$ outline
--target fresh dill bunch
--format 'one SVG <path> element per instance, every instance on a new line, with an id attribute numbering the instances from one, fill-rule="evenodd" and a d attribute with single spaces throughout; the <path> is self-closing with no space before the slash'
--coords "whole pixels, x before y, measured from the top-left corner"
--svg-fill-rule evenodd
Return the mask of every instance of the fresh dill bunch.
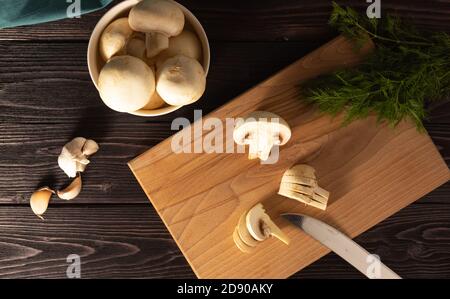
<path id="1" fill-rule="evenodd" d="M 321 76 L 306 83 L 303 88 L 307 101 L 317 104 L 320 110 L 334 115 L 345 110 L 345 124 L 357 119 L 366 117 L 374 111 L 377 115 L 379 121 L 387 121 L 390 125 L 395 126 L 404 118 L 409 118 L 413 120 L 419 130 L 423 130 L 423 121 L 426 117 L 425 102 L 438 100 L 450 94 L 450 36 L 443 32 L 422 34 L 410 25 L 393 16 L 386 16 L 380 19 L 370 19 L 359 14 L 351 8 L 343 8 L 333 2 L 333 9 L 329 23 L 345 36 L 355 41 L 356 48 L 361 47 L 370 37 L 375 45 L 375 50 L 364 62 L 355 68 L 340 70 L 329 75 Z"/>

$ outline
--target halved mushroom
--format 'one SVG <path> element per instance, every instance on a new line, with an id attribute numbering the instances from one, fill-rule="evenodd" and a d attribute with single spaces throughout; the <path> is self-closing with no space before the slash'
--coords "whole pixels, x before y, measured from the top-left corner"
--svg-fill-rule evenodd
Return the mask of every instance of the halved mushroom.
<path id="1" fill-rule="evenodd" d="M 156 63 L 157 69 L 169 58 L 173 57 L 177 55 L 183 55 L 194 59 L 200 61 L 202 54 L 202 49 L 200 41 L 195 33 L 185 29 L 182 33 L 176 36 L 169 39 L 169 43 L 168 48 L 161 52 L 156 58 Z"/>
<path id="2" fill-rule="evenodd" d="M 237 122 L 233 134 L 234 141 L 240 145 L 249 145 L 249 159 L 253 159 L 258 158 L 265 162 L 269 158 L 271 150 L 275 146 L 280 146 L 287 143 L 291 136 L 291 131 L 289 126 L 286 121 L 279 116 L 273 113 L 264 111 L 254 111 L 245 118 Z"/>
<path id="3" fill-rule="evenodd" d="M 169 46 L 169 37 L 175 36 L 181 33 L 183 29 L 185 21 L 184 13 L 176 3 L 166 0 L 143 0 L 134 6 L 131 10 L 129 16 L 129 25 L 133 30 L 146 33 L 147 45 L 147 57 L 154 57 L 161 51 L 165 49 Z"/>
<path id="4" fill-rule="evenodd" d="M 131 112 L 136 111 L 144 107 L 149 101 L 155 91 L 155 78 L 152 69 L 143 61 L 133 56 L 125 55 L 121 56 L 113 57 L 103 68 L 100 73 L 98 81 L 98 87 L 100 95 L 105 104 L 112 109 L 121 112 Z"/>
<path id="5" fill-rule="evenodd" d="M 244 252 L 249 252 L 261 242 L 272 236 L 276 237 L 284 243 L 289 245 L 290 241 L 288 237 L 282 232 L 265 211 L 263 206 L 260 202 L 252 208 L 246 213 L 240 217 L 239 222 L 233 233 L 233 239 L 237 247 Z"/>
<path id="6" fill-rule="evenodd" d="M 101 36 L 99 42 L 99 49 L 102 59 L 106 62 L 114 56 L 118 55 L 125 54 L 125 47 L 129 39 L 132 35 L 133 31 L 129 25 L 128 18 L 124 17 L 125 18 L 120 18 L 114 21 L 106 27 Z"/>
<path id="7" fill-rule="evenodd" d="M 163 100 L 170 105 L 178 106 L 190 104 L 198 100 L 204 94 L 206 83 L 206 78 L 204 70 L 202 66 L 199 62 L 192 58 L 181 55 L 178 55 L 165 61 L 157 71 L 157 91 Z"/>
<path id="8" fill-rule="evenodd" d="M 329 196 L 329 192 L 318 186 L 315 171 L 310 165 L 300 164 L 288 169 L 283 175 L 278 193 L 279 194 L 291 198 L 320 209 L 325 210 L 326 208 Z"/>

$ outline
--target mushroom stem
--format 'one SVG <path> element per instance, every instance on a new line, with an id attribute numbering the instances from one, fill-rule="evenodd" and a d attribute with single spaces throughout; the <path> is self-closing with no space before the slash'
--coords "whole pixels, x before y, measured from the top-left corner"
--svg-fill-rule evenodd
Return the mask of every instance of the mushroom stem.
<path id="1" fill-rule="evenodd" d="M 267 236 L 272 236 L 277 238 L 288 246 L 290 244 L 290 240 L 279 228 L 267 215 L 262 221 L 262 229 L 264 233 Z"/>
<path id="2" fill-rule="evenodd" d="M 261 202 L 253 207 L 247 212 L 240 217 L 239 222 L 233 233 L 233 239 L 237 247 L 244 252 L 249 252 L 261 242 L 272 236 L 276 237 L 284 243 L 289 245 L 290 241 L 289 239 L 271 219 L 268 214 L 266 214 Z"/>
<path id="3" fill-rule="evenodd" d="M 163 34 L 156 32 L 150 32 L 145 34 L 146 55 L 148 59 L 149 58 L 155 57 L 157 55 L 161 52 L 169 47 L 169 37 Z"/>
<path id="4" fill-rule="evenodd" d="M 244 121 L 237 122 L 233 134 L 233 138 L 236 143 L 240 145 L 249 145 L 249 159 L 253 159 L 258 158 L 263 161 L 268 160 L 273 147 L 284 145 L 291 138 L 291 131 L 287 122 L 277 115 L 273 113 L 264 111 L 254 111 L 247 116 Z"/>

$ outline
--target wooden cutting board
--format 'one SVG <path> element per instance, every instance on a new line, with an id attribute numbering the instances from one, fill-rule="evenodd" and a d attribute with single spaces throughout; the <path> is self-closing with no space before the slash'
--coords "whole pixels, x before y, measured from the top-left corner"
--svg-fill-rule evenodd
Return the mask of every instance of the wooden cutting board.
<path id="1" fill-rule="evenodd" d="M 198 277 L 203 278 L 286 278 L 324 255 L 330 251 L 289 224 L 278 215 L 283 212 L 299 212 L 320 218 L 352 237 L 360 234 L 449 180 L 450 172 L 428 135 L 418 133 L 411 123 L 403 122 L 394 130 L 383 125 L 378 125 L 373 117 L 353 123 L 346 127 L 340 126 L 342 117 L 331 118 L 320 114 L 311 106 L 305 106 L 299 98 L 299 82 L 336 69 L 340 67 L 354 65 L 373 48 L 370 44 L 357 53 L 345 38 L 338 37 L 205 117 L 203 121 L 214 116 L 220 119 L 242 117 L 255 110 L 264 110 L 277 113 L 289 123 L 293 134 L 291 140 L 280 149 L 279 163 L 263 166 L 256 160 L 248 160 L 246 154 L 210 153 L 175 154 L 171 149 L 171 137 L 130 162 L 129 166 Z M 273 238 L 259 245 L 252 254 L 241 253 L 234 244 L 232 234 L 240 216 L 257 202 L 262 202 L 274 220 L 291 239 L 291 245 L 287 246 Z M 324 211 L 309 207 L 291 199 L 284 198 L 277 193 L 282 174 L 288 168 L 297 163 L 307 163 L 316 169 L 320 185 L 331 192 L 328 208 Z M 205 131 L 192 142 L 200 142 L 205 135 L 220 137 L 224 132 L 216 130 Z"/>

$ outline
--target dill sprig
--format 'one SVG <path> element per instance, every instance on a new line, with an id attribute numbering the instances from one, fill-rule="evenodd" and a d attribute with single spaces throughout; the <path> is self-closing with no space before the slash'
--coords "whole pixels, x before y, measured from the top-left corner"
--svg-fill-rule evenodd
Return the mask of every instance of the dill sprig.
<path id="1" fill-rule="evenodd" d="M 425 101 L 436 101 L 450 94 L 450 36 L 443 32 L 435 33 L 419 33 L 415 28 L 396 17 L 386 16 L 380 19 L 370 19 L 359 14 L 351 8 L 343 8 L 333 2 L 333 10 L 328 23 L 347 37 L 355 41 L 357 48 L 362 46 L 370 37 L 376 46 L 375 50 L 364 62 L 355 68 L 340 70 L 329 75 L 321 76 L 309 82 L 303 87 L 306 98 L 309 102 L 317 104 L 320 110 L 333 115 L 345 110 L 345 124 L 357 119 L 363 118 L 374 112 L 378 115 L 378 121 L 387 121 L 390 125 L 395 126 L 404 118 L 409 118 L 413 120 L 419 130 L 423 130 L 423 121 L 426 117 Z"/>

